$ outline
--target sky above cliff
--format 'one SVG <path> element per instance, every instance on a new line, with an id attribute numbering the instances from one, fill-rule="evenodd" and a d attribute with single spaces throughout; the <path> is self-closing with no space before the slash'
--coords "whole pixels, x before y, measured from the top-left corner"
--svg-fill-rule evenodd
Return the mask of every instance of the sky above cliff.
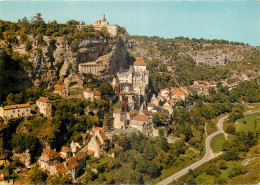
<path id="1" fill-rule="evenodd" d="M 113 1 L 109 0 L 97 1 L 28 1 L 24 4 L 23 0 L 17 1 L 0 1 L 0 19 L 4 20 L 15 21 L 26 16 L 29 20 L 38 12 L 42 13 L 43 17 L 46 21 L 56 20 L 63 23 L 69 20 L 73 19 L 86 22 L 86 24 L 93 24 L 97 19 L 101 19 L 105 13 L 109 24 L 117 24 L 126 28 L 129 34 L 135 35 L 158 36 L 166 38 L 171 38 L 181 36 L 192 38 L 222 39 L 247 43 L 254 45 L 260 46 L 260 2 L 256 0 L 209 0 L 205 1 L 199 0 L 175 0 L 161 1 L 157 0 L 147 1 L 129 1 L 125 0 Z"/>

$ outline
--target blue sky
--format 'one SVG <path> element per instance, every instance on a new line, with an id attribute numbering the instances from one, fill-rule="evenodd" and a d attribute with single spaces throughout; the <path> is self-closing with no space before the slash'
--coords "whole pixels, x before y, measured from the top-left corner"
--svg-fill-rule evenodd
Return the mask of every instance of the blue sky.
<path id="1" fill-rule="evenodd" d="M 29 20 L 38 12 L 42 13 L 44 20 L 49 21 L 56 20 L 63 23 L 69 20 L 74 19 L 80 21 L 84 21 L 88 24 L 93 24 L 97 19 L 101 19 L 104 13 L 111 24 L 117 24 L 126 28 L 129 34 L 137 35 L 158 36 L 166 38 L 171 38 L 181 36 L 192 38 L 222 39 L 247 43 L 254 45 L 260 46 L 260 2 L 256 0 L 217 0 L 209 0 L 205 1 L 197 0 L 184 0 L 180 1 L 176 0 L 162 1 L 157 0 L 149 1 L 128 1 L 124 0 L 116 1 L 107 0 L 103 1 L 28 1 L 24 4 L 23 0 L 10 1 L 0 2 L 0 19 L 4 20 L 15 21 L 26 16 Z"/>

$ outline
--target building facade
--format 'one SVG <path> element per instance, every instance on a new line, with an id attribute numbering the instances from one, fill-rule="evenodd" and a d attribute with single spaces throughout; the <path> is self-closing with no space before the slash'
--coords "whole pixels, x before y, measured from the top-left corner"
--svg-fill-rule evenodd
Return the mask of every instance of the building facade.
<path id="1" fill-rule="evenodd" d="M 30 104 L 17 104 L 15 105 L 10 105 L 3 107 L 2 105 L 0 108 L 0 117 L 2 117 L 2 119 L 7 119 L 21 117 L 25 117 L 30 116 L 30 112 L 31 108 Z"/>
<path id="2" fill-rule="evenodd" d="M 38 106 L 41 113 L 48 118 L 50 118 L 52 114 L 52 102 L 46 97 L 41 97 L 36 101 L 36 105 Z"/>
<path id="3" fill-rule="evenodd" d="M 99 64 L 95 62 L 88 62 L 86 63 L 80 63 L 79 66 L 79 72 L 84 73 L 92 73 L 94 75 L 98 75 L 96 76 L 100 75 L 100 72 L 101 68 L 100 64 Z"/>
<path id="4" fill-rule="evenodd" d="M 135 57 L 135 62 L 130 66 L 129 70 L 123 72 L 119 72 L 117 75 L 119 82 L 120 92 L 130 92 L 134 91 L 135 93 L 136 94 L 145 96 L 145 91 L 148 86 L 149 82 L 149 70 L 147 70 L 146 65 L 142 57 Z"/>
<path id="5" fill-rule="evenodd" d="M 105 15 L 103 15 L 103 19 L 101 20 L 97 20 L 92 27 L 96 30 L 101 30 L 102 27 L 106 27 L 106 28 L 108 32 L 111 36 L 115 36 L 118 35 L 118 30 L 119 30 L 117 25 L 110 25 L 107 21 L 105 17 Z M 77 25 L 78 29 L 82 29 L 83 28 L 88 26 L 86 25 Z"/>

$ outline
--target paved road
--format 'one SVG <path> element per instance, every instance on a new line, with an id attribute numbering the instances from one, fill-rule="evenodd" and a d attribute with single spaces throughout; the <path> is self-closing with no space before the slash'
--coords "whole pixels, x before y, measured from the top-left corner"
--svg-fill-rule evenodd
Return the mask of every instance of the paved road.
<path id="1" fill-rule="evenodd" d="M 225 116 L 221 118 L 220 119 L 218 123 L 218 131 L 210 135 L 206 138 L 205 144 L 206 148 L 206 152 L 203 158 L 199 161 L 189 166 L 178 172 L 167 178 L 159 183 L 157 184 L 159 185 L 168 184 L 186 174 L 190 169 L 194 169 L 198 167 L 208 161 L 214 158 L 214 154 L 211 148 L 210 147 L 210 142 L 212 138 L 219 134 L 224 133 L 223 126 L 223 124 L 224 120 L 229 116 Z M 258 111 L 244 113 L 244 115 L 252 114 L 255 113 L 260 112 L 260 110 L 256 110 Z"/>

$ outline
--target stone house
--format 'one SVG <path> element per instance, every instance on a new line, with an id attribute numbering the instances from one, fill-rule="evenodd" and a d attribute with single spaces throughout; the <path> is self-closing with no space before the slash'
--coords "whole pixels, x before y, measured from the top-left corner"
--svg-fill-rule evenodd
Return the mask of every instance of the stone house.
<path id="1" fill-rule="evenodd" d="M 134 117 L 135 116 L 138 114 L 138 111 L 135 109 L 132 110 L 126 113 L 126 116 L 127 120 L 132 120 Z"/>
<path id="2" fill-rule="evenodd" d="M 156 106 L 152 103 L 148 103 L 147 106 L 147 110 L 149 111 L 153 110 Z"/>
<path id="3" fill-rule="evenodd" d="M 50 174 L 54 174 L 56 173 L 56 169 L 55 167 L 58 163 L 59 165 L 59 154 L 55 151 L 53 150 L 49 147 L 48 147 L 44 149 L 42 153 L 40 158 L 38 159 L 37 164 L 40 168 L 47 170 Z"/>
<path id="4" fill-rule="evenodd" d="M 196 82 L 195 80 L 193 84 L 201 87 L 204 86 L 209 85 L 208 81 L 197 80 Z"/>
<path id="5" fill-rule="evenodd" d="M 132 108 L 134 107 L 135 97 L 135 93 L 133 92 L 120 92 L 119 95 L 119 100 L 121 101 L 125 101 L 127 102 L 129 107 Z"/>
<path id="6" fill-rule="evenodd" d="M 88 62 L 86 63 L 80 63 L 79 66 L 79 72 L 82 73 L 92 73 L 94 75 L 98 76 L 102 73 L 100 73 L 102 69 L 100 64 L 96 62 Z"/>
<path id="7" fill-rule="evenodd" d="M 60 152 L 60 157 L 64 159 L 66 159 L 72 156 L 72 154 L 70 150 L 70 148 L 63 146 Z"/>
<path id="8" fill-rule="evenodd" d="M 64 97 L 68 95 L 68 90 L 63 86 L 58 85 L 54 90 L 55 95 L 56 94 L 58 94 L 63 97 Z"/>
<path id="9" fill-rule="evenodd" d="M 149 70 L 147 70 L 146 65 L 142 57 L 135 57 L 135 62 L 134 60 L 133 65 L 130 66 L 129 70 L 124 71 L 120 71 L 117 75 L 119 82 L 120 92 L 130 92 L 134 91 L 135 94 L 142 95 L 144 96 L 146 92 L 145 91 L 149 83 Z"/>
<path id="10" fill-rule="evenodd" d="M 168 110 L 169 114 L 173 114 L 173 113 L 174 107 L 173 109 L 174 105 L 174 103 L 173 105 L 170 101 L 166 101 L 163 105 L 163 108 L 166 110 Z"/>
<path id="11" fill-rule="evenodd" d="M 85 98 L 91 100 L 89 101 L 94 101 L 95 99 L 100 100 L 101 98 L 101 93 L 99 91 L 95 90 L 94 91 L 89 88 L 88 88 L 84 90 L 84 96 Z"/>
<path id="12" fill-rule="evenodd" d="M 163 99 L 166 100 L 164 99 L 169 100 L 171 99 L 171 90 L 167 88 L 163 89 L 161 89 L 159 93 L 159 98 L 161 99 Z"/>
<path id="13" fill-rule="evenodd" d="M 171 73 L 172 71 L 173 73 L 173 67 L 171 66 L 167 66 L 167 71 Z"/>
<path id="14" fill-rule="evenodd" d="M 77 159 L 74 157 L 69 158 L 67 161 L 66 161 L 62 163 L 55 166 L 55 170 L 57 173 L 66 174 L 71 174 L 73 181 L 75 181 L 78 176 L 78 174 L 80 169 Z"/>
<path id="15" fill-rule="evenodd" d="M 175 87 L 171 87 L 171 97 L 172 99 L 179 98 L 183 100 L 184 102 L 185 98 L 185 93 L 179 88 Z"/>
<path id="16" fill-rule="evenodd" d="M 81 148 L 80 144 L 76 142 L 75 144 L 74 139 L 70 144 L 70 148 L 73 155 L 74 157 L 78 151 L 79 152 Z"/>
<path id="17" fill-rule="evenodd" d="M 75 157 L 71 157 L 69 158 L 64 162 L 55 166 L 56 172 L 56 173 L 67 174 L 71 174 L 74 182 L 76 180 L 79 174 L 80 169 L 84 168 L 85 166 L 85 165 L 87 154 L 86 152 L 80 152 L 76 154 Z"/>
<path id="18" fill-rule="evenodd" d="M 105 146 L 107 141 L 107 137 L 104 132 L 103 128 L 97 127 L 95 127 L 89 132 L 94 135 L 93 136 L 88 144 L 88 150 L 93 151 L 93 156 L 99 158 L 104 155 L 104 150 L 103 152 L 104 146 Z"/>
<path id="19" fill-rule="evenodd" d="M 152 128 L 152 120 L 150 116 L 146 115 L 143 115 L 140 114 L 136 115 L 131 121 L 130 119 L 130 124 L 129 124 L 131 128 L 135 128 L 137 129 L 144 134 L 148 136 L 151 136 Z"/>
<path id="20" fill-rule="evenodd" d="M 3 107 L 2 105 L 0 108 L 0 118 L 5 119 L 15 118 L 20 117 L 25 117 L 30 116 L 30 112 L 31 108 L 30 104 L 18 104 L 14 105 L 10 105 Z"/>
<path id="21" fill-rule="evenodd" d="M 114 122 L 113 127 L 119 129 L 125 129 L 126 127 L 126 121 L 127 117 L 126 119 L 126 114 L 124 113 L 119 109 L 114 109 L 113 114 Z"/>
<path id="22" fill-rule="evenodd" d="M 40 112 L 44 114 L 44 116 L 47 116 L 45 117 L 50 118 L 52 114 L 52 102 L 46 97 L 41 97 L 36 101 L 36 105 L 39 107 Z"/>

